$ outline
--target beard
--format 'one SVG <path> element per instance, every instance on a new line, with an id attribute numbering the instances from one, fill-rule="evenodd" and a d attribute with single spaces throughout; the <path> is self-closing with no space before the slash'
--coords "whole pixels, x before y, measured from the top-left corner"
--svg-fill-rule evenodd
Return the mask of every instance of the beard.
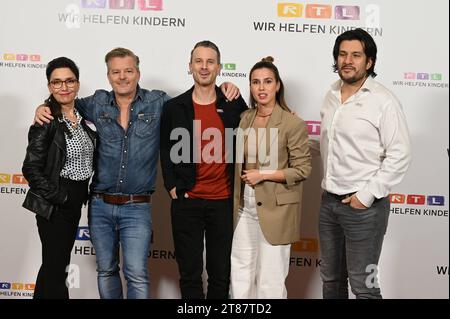
<path id="1" fill-rule="evenodd" d="M 345 66 L 341 68 L 340 68 L 338 72 L 338 74 L 342 81 L 347 84 L 353 84 L 358 82 L 365 78 L 367 75 L 367 73 L 365 72 L 357 72 L 355 69 L 355 74 L 354 72 L 353 76 L 346 76 L 342 70 Z"/>

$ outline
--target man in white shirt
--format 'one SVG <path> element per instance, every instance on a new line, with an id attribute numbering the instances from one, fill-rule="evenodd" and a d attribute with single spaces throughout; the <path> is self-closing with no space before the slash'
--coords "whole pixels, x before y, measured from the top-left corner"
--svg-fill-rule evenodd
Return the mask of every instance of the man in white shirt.
<path id="1" fill-rule="evenodd" d="M 372 37 L 361 28 L 345 32 L 337 37 L 333 51 L 335 72 L 339 74 L 340 80 L 333 84 L 326 96 L 321 111 L 321 139 L 320 144 L 324 170 L 324 176 L 322 182 L 323 193 L 320 211 L 319 230 L 321 253 L 321 272 L 324 298 L 348 298 L 348 278 L 355 298 L 381 298 L 377 275 L 378 271 L 377 267 L 390 211 L 389 193 L 392 187 L 401 181 L 407 170 L 410 160 L 410 150 L 409 135 L 405 117 L 400 103 L 394 94 L 373 79 L 376 75 L 374 69 L 376 61 L 377 47 Z"/>

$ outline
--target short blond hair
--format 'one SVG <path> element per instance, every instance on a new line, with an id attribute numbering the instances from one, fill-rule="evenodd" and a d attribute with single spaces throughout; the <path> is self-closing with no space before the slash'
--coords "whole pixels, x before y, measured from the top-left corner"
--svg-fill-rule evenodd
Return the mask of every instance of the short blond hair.
<path id="1" fill-rule="evenodd" d="M 129 56 L 133 58 L 135 61 L 135 65 L 137 70 L 139 71 L 139 65 L 140 61 L 138 56 L 134 54 L 131 50 L 125 48 L 117 47 L 112 50 L 105 55 L 105 62 L 109 69 L 108 63 L 112 58 L 119 57 L 125 57 Z"/>

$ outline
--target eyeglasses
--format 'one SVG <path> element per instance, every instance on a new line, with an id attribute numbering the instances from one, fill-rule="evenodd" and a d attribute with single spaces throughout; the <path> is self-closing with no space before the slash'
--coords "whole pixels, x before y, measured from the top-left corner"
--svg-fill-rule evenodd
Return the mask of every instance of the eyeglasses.
<path id="1" fill-rule="evenodd" d="M 64 83 L 65 83 L 67 88 L 73 88 L 78 82 L 78 80 L 76 79 L 68 79 L 64 81 L 60 80 L 56 80 L 50 81 L 51 88 L 58 89 L 62 88 L 63 84 Z"/>

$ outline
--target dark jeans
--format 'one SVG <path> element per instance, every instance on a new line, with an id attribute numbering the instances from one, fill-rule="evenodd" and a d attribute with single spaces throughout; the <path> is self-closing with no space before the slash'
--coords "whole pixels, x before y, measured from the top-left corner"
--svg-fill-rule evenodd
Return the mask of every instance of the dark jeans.
<path id="1" fill-rule="evenodd" d="M 203 271 L 203 253 L 204 243 L 206 243 L 206 269 L 208 277 L 207 299 L 228 299 L 230 278 L 230 259 L 233 227 L 231 199 L 221 200 L 187 199 L 181 198 L 172 201 L 171 209 L 172 221 L 172 227 L 176 258 L 179 267 L 181 295 L 183 299 L 203 299 L 205 295 L 203 289 L 202 275 Z"/>
<path id="2" fill-rule="evenodd" d="M 342 299 L 348 298 L 348 278 L 353 294 L 358 298 L 382 298 L 378 282 L 378 264 L 384 236 L 386 231 L 390 209 L 389 197 L 376 200 L 370 208 L 360 210 L 352 208 L 349 204 L 342 204 L 339 199 L 332 196 L 326 192 L 324 192 L 320 209 L 319 230 L 321 257 L 321 275 L 323 283 L 323 298 Z"/>
<path id="3" fill-rule="evenodd" d="M 49 220 L 36 215 L 38 230 L 42 246 L 42 263 L 37 278 L 34 293 L 34 299 L 68 299 L 69 295 L 68 288 L 66 284 L 67 273 L 66 268 L 70 263 L 71 252 L 74 244 L 77 229 L 81 214 L 82 203 L 87 199 L 88 193 L 88 180 L 82 181 L 73 181 L 66 179 L 61 179 L 60 183 L 68 192 L 68 201 L 54 212 Z"/>

